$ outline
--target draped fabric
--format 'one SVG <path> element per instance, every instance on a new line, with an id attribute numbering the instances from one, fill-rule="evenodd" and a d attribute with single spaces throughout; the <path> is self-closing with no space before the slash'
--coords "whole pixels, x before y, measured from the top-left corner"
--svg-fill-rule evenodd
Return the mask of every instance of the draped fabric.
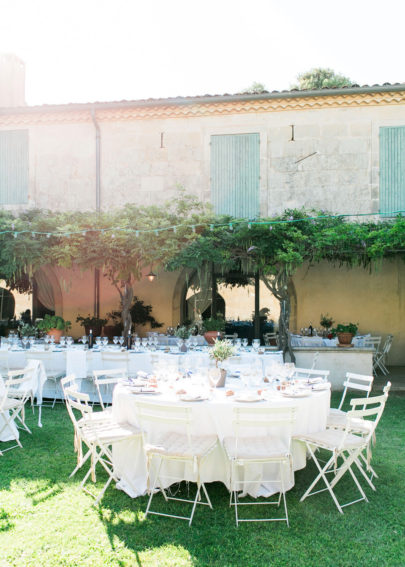
<path id="1" fill-rule="evenodd" d="M 39 269 L 35 274 L 35 279 L 37 283 L 37 296 L 42 305 L 51 311 L 55 311 L 55 299 L 54 290 L 51 282 L 45 272 Z"/>

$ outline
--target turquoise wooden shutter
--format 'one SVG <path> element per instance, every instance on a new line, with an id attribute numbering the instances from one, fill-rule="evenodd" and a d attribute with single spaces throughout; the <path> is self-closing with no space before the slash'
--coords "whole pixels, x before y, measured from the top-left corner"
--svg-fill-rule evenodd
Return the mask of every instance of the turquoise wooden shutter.
<path id="1" fill-rule="evenodd" d="M 405 126 L 400 127 L 380 127 L 380 212 L 385 213 L 397 211 L 405 211 Z"/>
<path id="2" fill-rule="evenodd" d="M 28 201 L 28 130 L 16 130 L 14 131 L 0 131 L 0 205 L 9 204 L 26 204 Z"/>
<path id="3" fill-rule="evenodd" d="M 212 202 L 215 212 L 221 214 L 228 214 L 235 217 L 254 218 L 260 215 L 259 185 L 260 179 L 260 138 L 258 133 L 250 134 L 224 135 L 211 135 L 211 194 Z"/>

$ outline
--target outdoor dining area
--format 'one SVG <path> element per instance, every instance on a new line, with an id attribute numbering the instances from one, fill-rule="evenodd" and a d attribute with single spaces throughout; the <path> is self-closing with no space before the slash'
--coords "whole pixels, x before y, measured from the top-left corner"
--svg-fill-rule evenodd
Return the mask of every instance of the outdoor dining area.
<path id="1" fill-rule="evenodd" d="M 319 472 L 299 500 L 304 501 L 315 489 L 329 492 L 332 505 L 342 514 L 346 505 L 369 500 L 362 485 L 374 492 L 378 476 L 371 463 L 371 447 L 392 386 L 388 381 L 382 393 L 373 391 L 373 376 L 344 372 L 340 404 L 331 408 L 330 370 L 317 368 L 316 356 L 311 367 L 303 368 L 284 361 L 282 352 L 271 348 L 266 351 L 257 339 L 251 347 L 237 340 L 219 339 L 210 347 L 201 338 L 188 341 L 186 353 L 181 338 L 176 346 L 161 345 L 156 334 L 134 340 L 132 348 L 123 348 L 123 337 L 115 337 L 111 344 L 99 337 L 94 344 L 88 344 L 89 337 L 83 335 L 80 346 L 69 337 L 57 344 L 50 336 L 44 341 L 19 341 L 14 337 L 1 347 L 0 454 L 30 444 L 31 431 L 26 420 L 30 405 L 38 411 L 38 427 L 42 427 L 42 406 L 54 408 L 57 402 L 65 403 L 73 426 L 71 440 L 77 453 L 77 462 L 69 477 L 82 474 L 81 487 L 94 496 L 98 505 L 112 482 L 132 499 L 148 495 L 145 518 L 153 514 L 185 520 L 191 527 L 195 514 L 205 513 L 201 506 L 216 507 L 209 495 L 211 483 L 222 483 L 230 493 L 230 506 L 234 509 L 236 526 L 243 522 L 284 521 L 289 526 L 288 493 L 294 486 L 296 473 L 306 468 L 310 456 Z M 342 503 L 336 493 L 338 483 L 344 476 L 351 476 L 358 494 L 353 501 Z M 195 493 L 187 498 L 178 498 L 179 483 L 195 484 Z M 95 493 L 88 487 L 100 474 L 104 477 L 102 489 Z M 171 511 L 166 504 L 172 500 L 184 502 L 184 511 Z M 330 453 L 327 463 L 319 464 L 317 448 Z M 246 506 L 259 508 L 258 516 L 245 514 Z M 263 513 L 263 504 L 268 504 L 272 512 Z M 159 509 L 158 492 L 163 496 Z"/>

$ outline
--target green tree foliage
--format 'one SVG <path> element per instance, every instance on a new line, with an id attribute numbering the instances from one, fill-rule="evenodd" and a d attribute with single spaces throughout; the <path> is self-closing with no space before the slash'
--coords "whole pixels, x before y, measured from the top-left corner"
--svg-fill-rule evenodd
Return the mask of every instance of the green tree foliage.
<path id="1" fill-rule="evenodd" d="M 241 94 L 259 94 L 267 91 L 267 90 L 264 84 L 259 82 L 254 81 L 250 86 L 245 89 L 241 90 Z"/>
<path id="2" fill-rule="evenodd" d="M 291 88 L 302 90 L 315 90 L 325 88 L 336 88 L 341 87 L 350 86 L 354 83 L 349 78 L 336 73 L 331 68 L 314 68 L 297 76 L 298 83 Z"/>

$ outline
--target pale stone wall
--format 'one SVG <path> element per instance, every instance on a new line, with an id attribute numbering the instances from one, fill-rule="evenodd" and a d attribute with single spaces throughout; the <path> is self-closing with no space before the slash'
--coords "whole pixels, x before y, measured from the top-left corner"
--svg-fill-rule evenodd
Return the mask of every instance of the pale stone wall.
<path id="1" fill-rule="evenodd" d="M 272 215 L 288 208 L 313 208 L 342 213 L 358 213 L 377 212 L 379 207 L 379 126 L 405 125 L 405 105 L 398 104 L 393 106 L 381 104 L 377 106 L 299 110 L 161 119 L 112 120 L 100 119 L 101 143 L 101 205 L 103 209 L 122 206 L 127 202 L 142 204 L 155 204 L 175 195 L 179 185 L 202 200 L 210 200 L 210 135 L 256 132 L 260 133 L 260 163 L 261 167 L 260 196 L 262 216 Z M 24 125 L 29 131 L 30 171 L 29 205 L 64 210 L 72 209 L 87 210 L 95 207 L 95 129 L 89 115 L 86 120 L 70 123 L 43 123 L 39 121 Z M 1 124 L 0 129 L 11 129 L 15 126 Z M 294 124 L 294 141 L 291 141 L 292 130 Z"/>
<path id="2" fill-rule="evenodd" d="M 386 338 L 387 334 L 394 334 L 394 339 L 389 359 L 391 365 L 405 364 L 405 263 L 400 260 L 395 261 L 384 261 L 378 269 L 374 269 L 371 273 L 367 270 L 361 268 L 345 269 L 325 263 L 301 268 L 293 278 L 297 296 L 297 328 L 307 327 L 311 321 L 313 326 L 319 326 L 320 315 L 327 313 L 333 317 L 335 324 L 352 322 L 359 324 L 359 333 L 369 333 Z"/>

